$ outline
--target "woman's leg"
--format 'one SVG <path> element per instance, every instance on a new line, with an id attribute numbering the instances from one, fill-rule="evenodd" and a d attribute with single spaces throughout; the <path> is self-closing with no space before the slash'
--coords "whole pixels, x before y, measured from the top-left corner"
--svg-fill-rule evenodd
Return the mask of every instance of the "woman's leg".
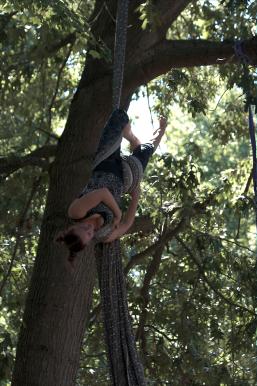
<path id="1" fill-rule="evenodd" d="M 124 127 L 123 132 L 123 136 L 128 142 L 129 140 L 130 146 L 130 150 L 132 151 L 141 144 L 141 142 L 134 134 L 131 129 L 131 126 L 130 122 Z"/>
<path id="2" fill-rule="evenodd" d="M 151 139 L 145 142 L 147 143 L 151 143 L 154 147 L 154 151 L 156 150 L 165 132 L 167 125 L 167 121 L 165 118 L 161 117 L 159 121 L 159 128 L 155 130 Z M 131 151 L 133 152 L 138 146 L 142 144 L 142 143 L 133 133 L 131 129 L 130 123 L 128 123 L 123 130 L 123 137 L 129 141 L 130 143 Z"/>

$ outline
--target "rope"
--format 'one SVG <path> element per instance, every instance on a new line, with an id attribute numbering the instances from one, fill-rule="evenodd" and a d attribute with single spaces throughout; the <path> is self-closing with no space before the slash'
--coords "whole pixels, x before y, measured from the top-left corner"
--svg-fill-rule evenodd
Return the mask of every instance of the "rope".
<path id="1" fill-rule="evenodd" d="M 115 40 L 114 50 L 113 71 L 113 100 L 112 102 L 113 106 L 113 110 L 114 110 L 120 107 L 120 101 L 121 97 L 123 80 L 125 59 L 126 46 L 127 32 L 128 8 L 129 4 L 129 0 L 118 0 L 117 11 L 116 23 Z"/>

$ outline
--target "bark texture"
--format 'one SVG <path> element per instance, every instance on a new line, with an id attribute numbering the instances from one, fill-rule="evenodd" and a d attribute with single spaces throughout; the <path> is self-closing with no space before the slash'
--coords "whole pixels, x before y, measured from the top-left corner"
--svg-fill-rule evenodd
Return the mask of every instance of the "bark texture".
<path id="1" fill-rule="evenodd" d="M 72 272 L 67 262 L 67 251 L 53 242 L 58 231 L 67 226 L 67 208 L 72 199 L 77 196 L 85 183 L 85 179 L 89 174 L 89 166 L 84 158 L 86 154 L 93 155 L 90 128 L 98 127 L 99 132 L 106 117 L 101 111 L 101 105 L 108 111 L 109 106 L 103 105 L 93 92 L 97 89 L 97 94 L 101 99 L 102 94 L 95 84 L 93 90 L 88 87 L 87 95 L 82 91 L 79 97 L 72 104 L 66 130 L 57 148 L 56 158 L 50 173 L 50 183 L 48 197 L 41 232 L 38 250 L 25 309 L 24 319 L 20 333 L 16 363 L 13 376 L 13 385 L 28 386 L 70 386 L 74 384 L 79 361 L 80 350 L 84 332 L 84 328 L 90 308 L 92 292 L 95 280 L 94 256 L 92 246 L 76 259 L 77 265 Z M 91 111 L 91 101 L 99 105 L 99 109 L 93 115 Z M 73 132 L 72 128 L 76 128 Z"/>
<path id="2" fill-rule="evenodd" d="M 88 248 L 78 259 L 73 273 L 67 267 L 67 252 L 53 242 L 56 233 L 67 225 L 66 213 L 69 204 L 78 194 L 86 183 L 90 173 L 91 163 L 105 122 L 111 111 L 111 83 L 112 67 L 110 63 L 88 57 L 77 91 L 72 102 L 65 130 L 57 145 L 55 161 L 51 168 L 49 190 L 38 249 L 17 350 L 17 355 L 12 386 L 74 386 L 79 362 L 80 349 L 87 317 L 88 317 L 95 277 L 94 259 L 92 248 Z M 165 41 L 166 30 L 188 4 L 189 0 L 175 0 L 171 3 L 165 0 L 156 1 L 160 17 L 160 28 L 142 31 L 140 27 L 141 23 L 137 9 L 141 2 L 137 0 L 131 0 L 130 5 L 126 68 L 125 69 L 125 81 L 122 99 L 122 107 L 128 106 L 132 94 L 137 87 L 174 67 L 196 65 L 217 64 L 220 56 L 230 59 L 233 54 L 233 43 L 220 43 L 196 41 L 182 42 Z M 114 23 L 110 16 L 115 14 L 116 0 L 107 1 L 109 12 L 102 12 L 93 26 L 93 33 L 96 39 L 102 39 L 108 48 L 112 49 L 114 37 Z M 246 46 L 252 58 L 256 57 L 256 41 L 252 40 Z M 95 10 L 92 21 L 102 5 L 102 1 L 96 0 Z"/>

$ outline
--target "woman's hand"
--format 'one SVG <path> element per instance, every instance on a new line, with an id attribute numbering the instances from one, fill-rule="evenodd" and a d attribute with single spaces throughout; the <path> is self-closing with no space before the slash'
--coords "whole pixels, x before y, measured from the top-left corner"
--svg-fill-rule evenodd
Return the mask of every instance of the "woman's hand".
<path id="1" fill-rule="evenodd" d="M 159 126 L 161 131 L 165 131 L 165 130 L 167 126 L 167 119 L 165 117 L 161 116 L 159 120 Z"/>
<path id="2" fill-rule="evenodd" d="M 114 215 L 114 219 L 113 223 L 114 227 L 112 232 L 107 238 L 104 242 L 105 243 L 109 243 L 119 238 L 126 233 L 133 223 L 139 198 L 140 194 L 140 186 L 137 186 L 130 194 L 131 198 L 131 202 L 129 206 L 128 210 L 122 223 L 120 223 L 121 217 L 121 211 L 116 213 L 115 211 Z"/>

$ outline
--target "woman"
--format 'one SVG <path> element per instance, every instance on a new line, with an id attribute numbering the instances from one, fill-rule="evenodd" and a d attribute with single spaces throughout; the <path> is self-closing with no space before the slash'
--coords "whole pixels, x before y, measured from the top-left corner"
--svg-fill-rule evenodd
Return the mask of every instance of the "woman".
<path id="1" fill-rule="evenodd" d="M 99 241 L 106 242 L 110 242 L 120 237 L 127 232 L 133 223 L 138 203 L 140 190 L 139 185 L 133 187 L 130 193 L 131 197 L 131 201 L 127 212 L 122 221 L 121 220 L 122 214 L 119 206 L 121 197 L 126 191 L 124 177 L 124 167 L 122 157 L 120 151 L 120 144 L 123 137 L 129 141 L 132 152 L 132 156 L 128 159 L 139 169 L 143 171 L 146 167 L 149 159 L 158 146 L 167 126 L 166 120 L 161 117 L 159 129 L 156 130 L 152 139 L 149 143 L 141 144 L 140 140 L 132 132 L 128 116 L 125 111 L 118 109 L 113 112 L 106 125 L 103 132 L 96 155 L 93 172 L 89 182 L 82 192 L 80 196 L 73 201 L 68 210 L 68 215 L 76 224 L 70 227 L 67 231 L 62 233 L 57 237 L 57 241 L 65 243 L 70 251 L 70 256 L 69 260 L 72 261 L 76 253 L 83 249 L 94 237 Z"/>

